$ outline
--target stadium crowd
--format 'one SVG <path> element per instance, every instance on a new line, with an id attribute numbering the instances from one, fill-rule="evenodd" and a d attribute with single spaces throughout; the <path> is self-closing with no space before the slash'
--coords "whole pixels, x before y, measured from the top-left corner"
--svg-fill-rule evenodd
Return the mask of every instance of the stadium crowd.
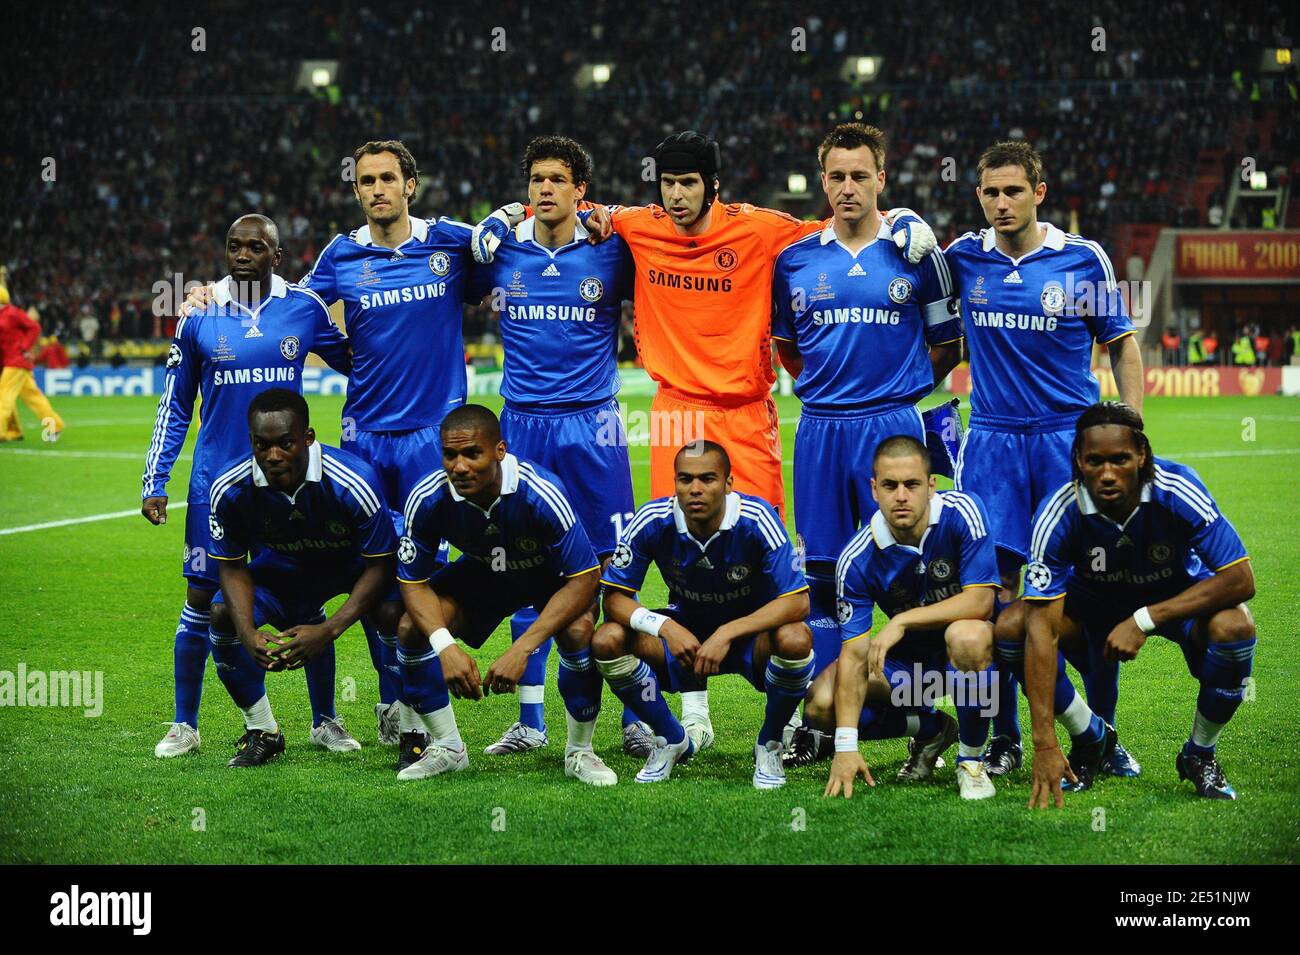
<path id="1" fill-rule="evenodd" d="M 342 163 L 358 142 L 391 134 L 409 143 L 421 164 L 421 190 L 412 211 L 472 220 L 523 192 L 517 158 L 532 135 L 555 129 L 585 142 L 597 162 L 591 197 L 625 203 L 652 199 L 643 160 L 664 133 L 689 126 L 709 131 L 723 144 L 723 196 L 774 205 L 791 172 L 807 175 L 811 196 L 783 206 L 806 216 L 826 213 L 816 181 L 815 146 L 833 123 L 856 118 L 881 126 L 891 138 L 887 203 L 916 207 L 945 239 L 983 222 L 973 196 L 974 157 L 994 139 L 1024 137 L 1044 152 L 1050 188 L 1042 216 L 1103 240 L 1119 221 L 1206 225 L 1180 186 L 1192 176 L 1198 150 L 1230 147 L 1233 121 L 1266 106 L 1284 111 L 1271 145 L 1279 157 L 1295 156 L 1295 89 L 1259 83 L 1253 75 L 1260 47 L 1289 42 L 1283 5 L 1188 4 L 1170 0 L 1134 7 L 1116 2 L 986 10 L 972 31 L 964 8 L 919 4 L 874 11 L 869 19 L 840 10 L 794 14 L 776 4 L 719 0 L 703 19 L 671 7 L 607 0 L 584 10 L 581 27 L 563 26 L 527 2 L 393 11 L 347 3 L 340 14 L 310 2 L 263 8 L 237 2 L 216 13 L 166 12 L 145 32 L 126 10 L 36 10 L 36 28 L 62 42 L 41 52 L 39 68 L 10 70 L 4 127 L 29 131 L 0 145 L 0 203 L 6 212 L 0 259 L 12 268 L 15 299 L 38 306 L 45 328 L 98 349 L 104 340 L 163 337 L 182 282 L 212 277 L 219 264 L 218 237 L 236 214 L 258 208 L 277 217 L 286 251 L 281 273 L 293 279 L 304 273 L 329 237 L 359 221 Z M 336 84 L 316 92 L 292 89 L 303 59 L 336 59 Z M 848 56 L 884 55 L 878 83 L 845 78 Z M 578 90 L 572 81 L 582 65 L 612 63 L 608 84 Z M 465 329 L 470 339 L 490 330 L 492 316 L 484 310 Z"/>

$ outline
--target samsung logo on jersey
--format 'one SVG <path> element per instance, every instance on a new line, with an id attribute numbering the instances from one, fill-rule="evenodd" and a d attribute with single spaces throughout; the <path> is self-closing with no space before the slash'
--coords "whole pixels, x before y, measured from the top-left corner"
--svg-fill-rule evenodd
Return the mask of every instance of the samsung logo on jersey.
<path id="1" fill-rule="evenodd" d="M 350 539 L 340 540 L 298 539 L 280 542 L 267 542 L 267 546 L 278 552 L 289 553 L 295 553 L 307 550 L 334 550 L 350 548 L 355 546 Z"/>
<path id="2" fill-rule="evenodd" d="M 1170 579 L 1175 575 L 1175 567 L 1166 567 L 1154 572 L 1142 574 L 1125 569 L 1103 573 L 1098 573 L 1081 567 L 1075 569 L 1080 576 L 1092 582 L 1101 583 L 1138 585 L 1151 584 Z"/>
<path id="3" fill-rule="evenodd" d="M 973 311 L 970 316 L 975 325 L 985 327 L 1053 332 L 1057 329 L 1058 321 L 1057 317 L 1040 315 L 977 311 Z"/>
<path id="4" fill-rule="evenodd" d="M 594 322 L 596 318 L 596 309 L 592 307 L 584 307 L 548 305 L 513 306 L 507 305 L 507 318 L 518 320 L 549 320 Z"/>
<path id="5" fill-rule="evenodd" d="M 504 567 L 509 571 L 525 571 L 535 569 L 545 564 L 547 558 L 543 553 L 533 557 L 516 560 L 507 560 Z M 469 555 L 474 559 L 491 567 L 495 561 L 491 556 Z"/>
<path id="6" fill-rule="evenodd" d="M 285 382 L 294 381 L 296 377 L 296 367 L 262 367 L 247 369 L 218 370 L 214 372 L 213 385 L 218 386 L 224 384 L 239 384 Z"/>
<path id="7" fill-rule="evenodd" d="M 360 295 L 360 304 L 363 311 L 371 308 L 425 300 L 445 295 L 447 282 L 438 282 L 381 291 Z"/>
<path id="8" fill-rule="evenodd" d="M 665 272 L 650 268 L 649 273 L 650 284 L 691 291 L 720 292 L 730 292 L 732 288 L 732 282 L 730 278 L 718 278 L 684 275 Z"/>
<path id="9" fill-rule="evenodd" d="M 900 321 L 900 313 L 896 310 L 854 307 L 823 310 L 815 310 L 812 314 L 812 323 L 817 326 L 847 323 L 880 324 L 898 325 Z"/>
<path id="10" fill-rule="evenodd" d="M 724 603 L 750 596 L 753 590 L 752 584 L 734 590 L 719 592 L 697 592 L 678 586 L 672 586 L 670 589 L 674 595 L 680 596 L 697 603 Z"/>

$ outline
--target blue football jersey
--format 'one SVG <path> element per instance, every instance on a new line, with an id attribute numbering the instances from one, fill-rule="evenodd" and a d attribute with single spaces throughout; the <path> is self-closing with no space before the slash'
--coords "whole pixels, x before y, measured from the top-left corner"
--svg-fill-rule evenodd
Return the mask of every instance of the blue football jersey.
<path id="1" fill-rule="evenodd" d="M 773 275 L 773 337 L 795 342 L 805 362 L 794 386 L 795 392 L 809 407 L 846 408 L 914 403 L 934 389 L 928 346 L 959 340 L 963 336 L 944 254 L 937 250 L 913 266 L 893 243 L 889 227 L 882 221 L 877 238 L 855 255 L 837 240 L 832 224 L 786 247 L 777 257 Z"/>
<path id="2" fill-rule="evenodd" d="M 586 229 L 579 221 L 573 241 L 551 250 L 534 240 L 536 219 L 529 216 L 498 246 L 492 264 L 474 266 L 468 299 L 475 302 L 487 295 L 499 311 L 504 360 L 501 394 L 509 404 L 543 407 L 594 403 L 610 399 L 620 388 L 616 357 L 622 301 L 632 298 L 634 263 L 625 242 L 616 235 L 595 246 L 588 242 Z"/>
<path id="3" fill-rule="evenodd" d="M 626 528 L 601 581 L 605 584 L 634 593 L 640 590 L 651 563 L 656 563 L 669 589 L 669 599 L 688 619 L 708 621 L 716 625 L 750 614 L 776 598 L 808 589 L 799 559 L 774 508 L 760 498 L 731 491 L 727 496 L 722 524 L 706 543 L 693 537 L 675 496 L 658 499 L 641 507 Z M 695 634 L 701 640 L 710 634 Z"/>
<path id="4" fill-rule="evenodd" d="M 334 369 L 348 373 L 348 340 L 333 322 L 323 301 L 314 293 L 289 284 L 278 276 L 272 276 L 270 294 L 252 310 L 231 299 L 230 275 L 214 285 L 212 303 L 203 311 L 181 319 L 169 349 L 165 378 L 144 470 L 142 498 L 165 495 L 167 482 L 188 430 L 197 396 L 202 395 L 202 411 L 190 479 L 190 501 L 207 502 L 211 481 L 230 459 L 250 454 L 246 410 L 258 393 L 274 386 L 302 392 L 302 371 L 308 351 L 316 352 Z"/>
<path id="5" fill-rule="evenodd" d="M 1017 260 L 996 249 L 993 229 L 969 232 L 955 239 L 944 252 L 958 294 L 970 356 L 972 425 L 982 417 L 1017 420 L 1079 413 L 1099 399 L 1099 385 L 1091 369 L 1092 342 L 1110 343 L 1134 331 L 1110 261 L 1100 245 L 1046 224 L 1044 244 Z"/>
<path id="6" fill-rule="evenodd" d="M 272 488 L 249 451 L 229 465 L 212 483 L 210 502 L 211 557 L 235 561 L 255 550 L 260 564 L 270 563 L 288 569 L 328 577 L 337 573 L 340 565 L 358 564 L 363 558 L 395 554 L 397 547 L 395 532 L 374 471 L 366 462 L 341 450 L 314 442 L 309 448 L 309 464 L 305 481 L 292 495 Z"/>
<path id="7" fill-rule="evenodd" d="M 872 520 L 851 539 L 838 560 L 836 574 L 838 623 L 844 642 L 870 633 L 873 609 L 877 603 L 889 618 L 914 607 L 932 605 L 952 597 L 971 586 L 1000 587 L 994 543 L 988 533 L 984 508 L 978 498 L 965 492 L 949 491 L 932 495 L 928 525 L 919 548 L 896 542 L 882 511 L 877 511 Z"/>
<path id="8" fill-rule="evenodd" d="M 467 387 L 462 330 L 464 294 L 472 260 L 468 247 L 472 226 L 443 217 L 436 220 L 411 218 L 412 236 L 395 250 L 372 244 L 368 226 L 335 237 L 322 251 L 312 269 L 299 283 L 330 303 L 343 300 L 345 325 L 353 346 L 353 363 L 343 415 L 358 431 L 399 431 L 438 426 L 447 413 L 465 402 Z"/>
<path id="9" fill-rule="evenodd" d="M 1069 483 L 1043 502 L 1034 519 L 1024 596 L 1029 600 L 1051 600 L 1066 595 L 1067 589 L 1088 599 L 1089 606 L 1106 613 L 1131 613 L 1136 608 L 1169 599 L 1195 583 L 1248 558 L 1243 542 L 1230 522 L 1225 518 L 1193 468 L 1156 457 L 1154 480 L 1142 488 L 1139 505 L 1124 523 L 1118 524 L 1101 514 L 1081 483 Z"/>
<path id="10" fill-rule="evenodd" d="M 584 528 L 577 519 L 559 479 L 550 472 L 508 454 L 502 461 L 502 486 L 499 498 L 485 510 L 458 494 L 443 468 L 432 472 L 412 489 L 404 509 L 406 535 L 398 543 L 398 579 L 413 584 L 429 579 L 438 565 L 438 545 L 445 540 L 465 556 L 499 570 L 503 587 L 526 595 L 553 587 L 557 577 L 571 577 L 600 567 Z"/>

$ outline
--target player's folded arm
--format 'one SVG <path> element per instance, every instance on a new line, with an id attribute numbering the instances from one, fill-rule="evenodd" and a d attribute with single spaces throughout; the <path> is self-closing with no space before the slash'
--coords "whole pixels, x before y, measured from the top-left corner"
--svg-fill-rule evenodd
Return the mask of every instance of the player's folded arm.
<path id="1" fill-rule="evenodd" d="M 352 588 L 347 599 L 326 621 L 333 639 L 337 638 L 364 615 L 377 608 L 394 573 L 395 563 L 394 554 L 364 555 L 365 566 Z"/>

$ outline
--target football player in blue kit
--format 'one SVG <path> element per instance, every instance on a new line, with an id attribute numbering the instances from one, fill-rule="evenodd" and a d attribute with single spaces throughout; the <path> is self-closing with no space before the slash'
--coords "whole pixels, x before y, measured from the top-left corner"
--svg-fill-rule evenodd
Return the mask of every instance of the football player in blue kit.
<path id="1" fill-rule="evenodd" d="M 976 497 L 959 491 L 936 493 L 927 446 L 914 435 L 904 434 L 883 439 L 874 451 L 871 490 L 880 508 L 846 546 L 836 566 L 837 613 L 843 645 L 837 662 L 821 674 L 810 692 L 804 711 L 812 723 L 834 731 L 835 758 L 824 794 L 850 797 L 856 775 L 875 785 L 858 748 L 859 740 L 910 736 L 909 755 L 897 778 L 911 782 L 931 777 L 939 757 L 954 741 L 959 743 L 956 772 L 960 797 L 973 801 L 994 796 L 995 787 L 985 772 L 981 754 L 988 735 L 989 718 L 997 707 L 991 616 L 998 581 L 994 550 L 982 505 Z M 958 720 L 934 709 L 935 697 L 952 695 Z M 873 609 L 878 605 L 890 619 L 872 635 Z M 879 684 L 869 703 L 869 682 Z"/>
<path id="2" fill-rule="evenodd" d="M 764 716 L 754 748 L 753 786 L 767 790 L 784 785 L 782 731 L 807 691 L 814 664 L 812 635 L 805 621 L 808 613 L 807 587 L 799 559 L 774 508 L 762 499 L 734 492 L 729 458 L 722 446 L 701 439 L 680 449 L 675 460 L 676 495 L 644 504 L 625 530 L 605 574 L 604 621 L 591 644 L 600 671 L 618 698 L 655 731 L 655 748 L 635 780 L 646 783 L 667 780 L 675 765 L 693 756 L 695 745 L 662 696 L 720 674 L 740 674 L 767 697 Z M 651 563 L 657 564 L 669 589 L 670 607 L 656 612 L 642 606 L 636 597 Z"/>
<path id="3" fill-rule="evenodd" d="M 969 428 L 961 446 L 955 476 L 956 488 L 976 494 L 984 503 L 998 551 L 1003 586 L 999 593 L 999 609 L 1017 596 L 1020 570 L 1028 555 L 1032 517 L 1042 502 L 1071 477 L 1070 451 L 1075 418 L 1099 398 L 1099 384 L 1090 367 L 1094 341 L 1108 349 L 1121 399 L 1140 411 L 1143 392 L 1142 362 L 1134 331 L 1109 258 L 1099 244 L 1036 219 L 1047 190 L 1041 157 L 1027 142 L 1001 142 L 987 149 L 979 158 L 977 197 L 990 227 L 955 238 L 944 252 L 959 298 L 970 359 L 971 383 Z M 995 721 L 986 763 L 994 777 L 1019 766 L 1022 759 L 1016 689 L 1009 667 L 1001 667 L 1003 705 Z M 1085 679 L 1087 695 L 1106 722 L 1114 724 L 1113 691 Z M 1116 775 L 1138 775 L 1140 766 L 1118 746 L 1102 770 Z"/>
<path id="4" fill-rule="evenodd" d="M 406 535 L 399 540 L 399 581 L 408 616 L 399 631 L 404 708 L 398 779 L 415 780 L 466 768 L 469 760 L 448 695 L 478 700 L 485 693 L 515 692 L 533 650 L 553 634 L 560 647 L 559 691 L 566 707 L 568 734 L 564 759 L 564 774 L 592 786 L 614 785 L 618 778 L 593 751 L 592 741 L 600 705 L 601 680 L 590 650 L 600 565 L 558 477 L 508 452 L 495 414 L 480 405 L 465 405 L 448 415 L 441 424 L 442 466 L 416 485 L 405 506 Z M 527 604 L 538 616 L 480 678 L 476 663 L 454 641 L 479 649 L 505 618 Z M 435 551 L 443 540 L 458 548 L 462 557 L 439 568 Z"/>
<path id="5" fill-rule="evenodd" d="M 533 215 L 519 223 L 496 245 L 491 263 L 475 267 L 470 284 L 469 300 L 487 299 L 498 314 L 504 362 L 501 392 L 505 402 L 499 423 L 511 454 L 554 473 L 573 494 L 568 497 L 602 565 L 612 555 L 623 523 L 631 519 L 634 506 L 627 442 L 616 396 L 620 385 L 616 356 L 622 302 L 632 298 L 634 275 L 631 254 L 617 234 L 594 245 L 576 210 L 592 179 L 592 161 L 583 146 L 568 137 L 542 136 L 529 142 L 522 161 Z M 552 641 L 548 638 L 531 656 L 519 687 L 520 719 L 484 752 L 498 756 L 548 745 L 543 709 L 546 669 Z M 624 748 L 633 755 L 648 756 L 652 737 L 631 711 L 624 709 Z M 516 640 L 535 622 L 535 612 L 526 606 L 511 618 L 512 639 Z"/>
<path id="6" fill-rule="evenodd" d="M 1022 613 L 1006 612 L 998 622 L 998 640 L 1025 640 L 1026 687 L 1034 730 L 1033 789 L 1030 806 L 1061 805 L 1061 777 L 1066 768 L 1047 716 L 1059 643 L 1083 642 L 1092 675 L 1113 686 L 1118 663 L 1135 659 L 1149 635 L 1157 633 L 1178 644 L 1199 687 L 1190 734 L 1175 761 L 1180 778 L 1191 781 L 1200 797 L 1235 800 L 1236 796 L 1215 756 L 1217 740 L 1243 700 L 1256 646 L 1255 625 L 1246 604 L 1256 592 L 1250 560 L 1241 539 L 1192 468 L 1154 456 L 1139 413 L 1120 402 L 1101 402 L 1090 407 L 1077 419 L 1073 449 L 1074 479 L 1044 501 L 1034 520 Z M 1069 765 L 1081 786 L 1090 783 L 1091 765 L 1077 765 L 1072 753 Z"/>
<path id="7" fill-rule="evenodd" d="M 937 249 L 913 265 L 890 239 L 892 233 L 877 209 L 877 197 L 885 184 L 885 139 L 881 130 L 855 122 L 835 126 L 819 147 L 822 185 L 834 214 L 825 228 L 786 247 L 777 257 L 773 275 L 773 338 L 802 405 L 794 449 L 794 516 L 810 589 L 812 627 L 819 672 L 835 661 L 841 643 L 835 616 L 835 563 L 850 538 L 876 511 L 869 473 L 862 463 L 873 460 L 877 445 L 886 438 L 905 433 L 924 441 L 925 427 L 915 404 L 942 382 L 960 359 L 962 332 L 944 255 Z M 795 731 L 785 765 L 804 766 L 829 750 L 829 739 L 807 725 Z"/>
<path id="8" fill-rule="evenodd" d="M 189 428 L 197 398 L 202 397 L 202 412 L 188 488 L 183 569 L 188 591 L 174 638 L 175 718 L 154 752 L 159 758 L 176 756 L 199 749 L 198 715 L 204 673 L 209 647 L 210 602 L 219 585 L 215 564 L 210 564 L 209 511 L 210 485 L 224 464 L 248 449 L 246 414 L 250 400 L 273 383 L 300 392 L 307 352 L 316 352 L 339 372 L 349 372 L 349 342 L 331 320 L 323 302 L 313 292 L 291 286 L 273 272 L 282 259 L 277 226 L 269 218 L 254 213 L 238 218 L 227 231 L 224 257 L 229 274 L 213 287 L 211 304 L 179 320 L 166 362 L 166 374 L 143 474 L 142 514 L 154 525 L 167 523 L 167 484 Z M 316 713 L 333 712 L 333 679 L 315 665 L 307 673 Z M 312 740 L 331 749 L 354 749 L 358 745 L 335 720 L 322 721 Z"/>
<path id="9" fill-rule="evenodd" d="M 365 613 L 386 616 L 386 627 L 395 630 L 402 611 L 394 578 L 395 532 L 374 471 L 358 457 L 316 442 L 304 398 L 293 390 L 269 389 L 254 397 L 247 410 L 247 433 L 253 449 L 234 461 L 212 482 L 210 528 L 212 555 L 219 563 L 221 591 L 212 601 L 211 640 L 219 676 L 244 717 L 245 732 L 229 765 L 239 767 L 258 766 L 285 751 L 284 735 L 273 715 L 265 689 L 266 671 L 326 665 L 329 684 L 334 683 L 333 642 Z M 323 604 L 341 593 L 348 599 L 327 619 Z M 278 635 L 259 629 L 268 623 L 279 629 Z M 326 720 L 335 721 L 331 698 Z"/>

